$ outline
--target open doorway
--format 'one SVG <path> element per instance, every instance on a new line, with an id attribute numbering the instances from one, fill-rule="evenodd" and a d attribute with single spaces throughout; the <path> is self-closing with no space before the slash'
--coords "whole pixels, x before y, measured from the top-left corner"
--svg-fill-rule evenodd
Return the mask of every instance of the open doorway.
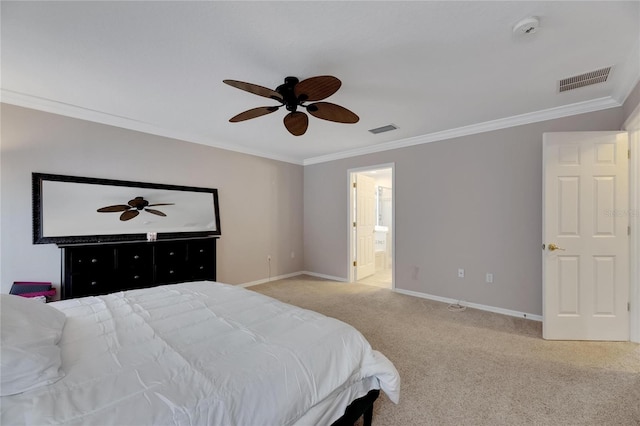
<path id="1" fill-rule="evenodd" d="M 393 224 L 394 216 L 393 163 L 349 170 L 349 191 L 350 195 L 349 212 L 349 239 L 350 243 L 349 258 L 349 282 L 356 282 L 390 289 L 394 288 L 394 228 Z"/>

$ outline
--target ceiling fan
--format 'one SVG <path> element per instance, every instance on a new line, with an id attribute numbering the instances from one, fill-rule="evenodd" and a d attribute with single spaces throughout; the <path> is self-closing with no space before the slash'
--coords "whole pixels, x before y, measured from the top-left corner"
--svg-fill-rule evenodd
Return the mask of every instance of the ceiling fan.
<path id="1" fill-rule="evenodd" d="M 335 122 L 352 124 L 359 121 L 359 117 L 351 111 L 341 106 L 327 102 L 318 102 L 334 94 L 341 87 L 341 82 L 338 78 L 326 75 L 313 77 L 300 81 L 295 77 L 286 77 L 283 84 L 279 86 L 274 90 L 262 86 L 235 80 L 223 80 L 223 82 L 233 87 L 280 102 L 280 105 L 258 107 L 243 112 L 231 118 L 229 122 L 239 122 L 269 114 L 284 106 L 289 112 L 284 118 L 284 124 L 287 130 L 294 136 L 301 136 L 306 132 L 308 125 L 308 116 L 304 112 L 298 111 L 298 107 L 303 107 L 312 115 L 318 118 Z"/>
<path id="2" fill-rule="evenodd" d="M 97 212 L 123 212 L 120 216 L 120 221 L 126 221 L 135 217 L 143 210 L 159 216 L 166 216 L 166 214 L 158 210 L 147 208 L 153 206 L 174 205 L 174 203 L 167 203 L 149 204 L 149 202 L 142 197 L 136 197 L 133 199 L 128 201 L 128 204 L 124 204 L 108 206 L 98 209 Z"/>

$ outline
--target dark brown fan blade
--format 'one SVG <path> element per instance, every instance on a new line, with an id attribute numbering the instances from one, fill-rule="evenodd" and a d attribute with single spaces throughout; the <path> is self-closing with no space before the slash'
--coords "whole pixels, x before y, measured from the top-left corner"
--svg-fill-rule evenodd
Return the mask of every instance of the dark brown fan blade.
<path id="1" fill-rule="evenodd" d="M 269 114 L 278 110 L 280 106 L 274 106 L 272 107 L 259 107 L 248 110 L 241 113 L 233 117 L 228 121 L 232 122 L 239 122 Z"/>
<path id="2" fill-rule="evenodd" d="M 283 101 L 282 95 L 275 91 L 262 86 L 235 80 L 228 80 L 223 80 L 223 82 L 231 86 L 254 94 L 268 98 L 274 99 L 279 101 Z"/>
<path id="3" fill-rule="evenodd" d="M 312 115 L 318 118 L 330 121 L 342 123 L 348 123 L 352 124 L 358 122 L 359 118 L 356 114 L 341 106 L 327 102 L 317 102 L 307 106 L 307 111 Z"/>
<path id="4" fill-rule="evenodd" d="M 131 219 L 135 217 L 139 214 L 139 211 L 137 210 L 128 210 L 121 214 L 120 219 L 122 221 L 126 221 Z"/>
<path id="5" fill-rule="evenodd" d="M 165 217 L 166 215 L 166 214 L 160 211 L 153 209 L 145 208 L 145 211 L 156 215 Z"/>
<path id="6" fill-rule="evenodd" d="M 127 205 L 113 205 L 111 206 L 104 207 L 96 210 L 98 211 L 96 212 L 118 212 L 125 211 L 131 208 L 131 206 Z"/>
<path id="7" fill-rule="evenodd" d="M 305 113 L 301 112 L 291 112 L 284 117 L 284 124 L 287 129 L 292 135 L 297 136 L 303 135 L 306 131 L 308 126 L 308 117 Z"/>
<path id="8" fill-rule="evenodd" d="M 156 206 L 173 205 L 175 204 L 173 203 L 157 203 L 155 204 L 150 204 L 146 207 Z"/>
<path id="9" fill-rule="evenodd" d="M 341 87 L 341 82 L 338 78 L 331 76 L 319 76 L 313 77 L 304 80 L 295 85 L 294 90 L 295 95 L 302 101 L 318 101 L 327 98 L 336 92 Z M 302 94 L 304 97 L 300 98 Z"/>

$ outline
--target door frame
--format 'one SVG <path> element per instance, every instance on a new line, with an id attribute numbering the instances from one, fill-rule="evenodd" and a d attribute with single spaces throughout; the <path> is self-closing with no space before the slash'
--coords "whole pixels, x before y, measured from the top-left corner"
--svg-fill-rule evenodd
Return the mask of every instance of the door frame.
<path id="1" fill-rule="evenodd" d="M 631 227 L 630 244 L 630 280 L 629 284 L 630 318 L 630 341 L 640 343 L 640 224 L 640 105 L 638 105 L 623 124 L 623 130 L 628 131 L 630 153 L 629 174 L 630 178 L 629 187 L 629 223 Z"/>
<path id="2" fill-rule="evenodd" d="M 355 252 L 356 239 L 354 238 L 353 225 L 353 213 L 356 202 L 353 190 L 353 184 L 355 181 L 355 175 L 364 172 L 382 169 L 391 169 L 392 193 L 392 223 L 391 242 L 392 254 L 391 258 L 392 278 L 391 289 L 395 289 L 395 267 L 396 249 L 395 245 L 396 237 L 396 225 L 395 206 L 396 192 L 395 188 L 396 184 L 395 179 L 395 162 L 348 169 L 347 174 L 348 209 L 347 213 L 348 245 L 347 263 L 348 277 L 348 283 L 354 283 L 356 275 L 353 263 L 353 255 Z"/>

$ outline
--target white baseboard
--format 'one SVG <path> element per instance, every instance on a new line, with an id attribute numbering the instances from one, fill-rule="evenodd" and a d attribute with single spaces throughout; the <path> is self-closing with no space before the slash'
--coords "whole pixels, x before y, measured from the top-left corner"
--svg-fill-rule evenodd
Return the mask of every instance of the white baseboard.
<path id="1" fill-rule="evenodd" d="M 450 304 L 456 304 L 460 303 L 460 305 L 475 309 L 521 318 L 542 322 L 542 317 L 543 316 L 516 311 L 474 303 L 466 302 L 455 299 L 437 296 L 419 292 L 395 288 L 393 291 L 403 294 Z"/>
<path id="2" fill-rule="evenodd" d="M 403 294 L 416 297 L 432 300 L 449 304 L 455 304 L 459 303 L 470 308 L 511 316 L 542 322 L 542 316 L 490 306 L 462 301 L 458 300 L 414 291 L 395 288 L 393 291 Z M 239 287 L 249 287 L 277 280 L 289 278 L 301 275 L 306 275 L 338 282 L 348 282 L 345 278 L 316 273 L 308 271 L 300 271 L 241 284 L 238 284 Z"/>
<path id="3" fill-rule="evenodd" d="M 301 274 L 308 275 L 329 280 L 341 282 L 348 282 L 348 280 L 342 277 L 339 277 L 322 274 L 306 271 L 302 271 Z"/>
<path id="4" fill-rule="evenodd" d="M 237 284 L 237 286 L 242 287 L 249 287 L 277 280 L 289 278 L 301 275 L 307 275 L 334 281 L 341 282 L 347 282 L 347 280 L 341 277 L 337 277 L 333 276 L 306 271 L 299 271 L 291 273 L 263 279 L 245 283 Z"/>
<path id="5" fill-rule="evenodd" d="M 272 281 L 289 278 L 292 277 L 304 274 L 305 273 L 299 271 L 297 272 L 281 275 L 276 276 L 255 281 L 245 283 L 241 284 L 237 284 L 237 286 L 242 287 L 249 287 L 257 285 L 266 283 Z"/>

